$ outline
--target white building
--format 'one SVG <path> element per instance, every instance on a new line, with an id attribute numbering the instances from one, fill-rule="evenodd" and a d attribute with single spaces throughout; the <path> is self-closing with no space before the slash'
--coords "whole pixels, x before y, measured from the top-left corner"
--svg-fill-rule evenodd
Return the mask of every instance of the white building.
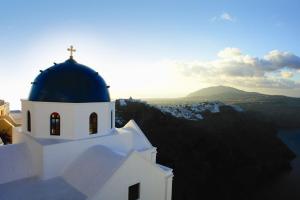
<path id="1" fill-rule="evenodd" d="M 115 113 L 115 102 L 110 101 L 108 87 L 105 82 L 97 72 L 76 62 L 71 55 L 70 59 L 61 64 L 57 64 L 41 72 L 32 83 L 32 88 L 28 99 L 22 101 L 22 116 L 23 122 L 21 128 L 15 128 L 13 135 L 13 144 L 0 147 L 0 200 L 21 199 L 40 200 L 57 199 L 126 200 L 171 200 L 173 174 L 172 170 L 156 163 L 156 156 L 157 152 L 134 121 L 130 121 L 122 128 L 118 129 L 114 127 Z"/>

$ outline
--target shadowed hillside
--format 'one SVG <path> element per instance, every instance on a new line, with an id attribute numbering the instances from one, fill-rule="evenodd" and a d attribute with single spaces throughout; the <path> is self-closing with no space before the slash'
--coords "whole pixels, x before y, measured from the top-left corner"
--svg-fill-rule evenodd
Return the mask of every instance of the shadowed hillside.
<path id="1" fill-rule="evenodd" d="M 188 200 L 199 199 L 248 199 L 252 193 L 263 181 L 275 176 L 284 170 L 288 169 L 290 161 L 294 158 L 294 154 L 276 137 L 276 130 L 273 125 L 257 118 L 257 116 L 246 112 L 238 112 L 229 106 L 220 106 L 220 112 L 215 113 L 207 112 L 204 119 L 196 121 L 173 117 L 171 114 L 164 113 L 157 108 L 141 102 L 128 101 L 124 102 L 120 105 L 120 101 L 116 102 L 116 112 L 117 126 L 121 128 L 129 119 L 134 119 L 144 132 L 154 146 L 158 147 L 158 162 L 170 167 L 174 169 L 174 186 L 173 199 L 177 200 L 190 199 Z"/>

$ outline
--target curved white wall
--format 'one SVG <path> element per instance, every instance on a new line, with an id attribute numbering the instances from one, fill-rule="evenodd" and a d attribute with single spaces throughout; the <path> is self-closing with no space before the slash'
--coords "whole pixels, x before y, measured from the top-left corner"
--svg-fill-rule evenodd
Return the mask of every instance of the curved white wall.
<path id="1" fill-rule="evenodd" d="M 115 102 L 91 103 L 70 103 L 48 102 L 38 102 L 34 101 L 22 100 L 22 117 L 23 121 L 22 126 L 23 132 L 39 138 L 71 139 L 79 139 L 93 137 L 108 134 L 110 130 L 114 128 L 115 114 Z M 50 115 L 54 112 L 59 113 L 60 117 L 60 136 L 50 135 Z M 91 113 L 95 112 L 98 115 L 98 133 L 90 135 L 89 132 L 89 118 Z M 31 130 L 30 133 L 27 129 L 27 111 L 30 111 L 31 119 Z M 113 114 L 112 122 L 113 128 L 111 125 L 111 111 Z"/>

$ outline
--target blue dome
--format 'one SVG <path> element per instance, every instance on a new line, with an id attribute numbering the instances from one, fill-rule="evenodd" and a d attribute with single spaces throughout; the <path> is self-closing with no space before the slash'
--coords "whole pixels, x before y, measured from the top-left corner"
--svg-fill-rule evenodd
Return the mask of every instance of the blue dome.
<path id="1" fill-rule="evenodd" d="M 74 103 L 97 102 L 109 102 L 110 98 L 108 90 L 108 87 L 103 79 L 97 72 L 86 66 L 80 64 L 71 58 L 62 63 L 56 64 L 44 71 L 43 71 L 37 76 L 32 84 L 31 93 L 30 91 L 29 100 L 31 101 L 54 102 L 70 102 Z"/>

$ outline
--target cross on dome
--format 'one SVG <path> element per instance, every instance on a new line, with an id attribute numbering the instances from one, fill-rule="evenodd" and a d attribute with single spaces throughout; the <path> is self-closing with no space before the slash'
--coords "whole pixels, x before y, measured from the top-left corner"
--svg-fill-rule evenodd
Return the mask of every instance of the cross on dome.
<path id="1" fill-rule="evenodd" d="M 70 51 L 70 58 L 73 59 L 73 52 L 76 52 L 76 49 L 72 47 L 74 46 L 72 45 L 71 44 L 70 48 L 67 49 L 67 51 Z"/>

